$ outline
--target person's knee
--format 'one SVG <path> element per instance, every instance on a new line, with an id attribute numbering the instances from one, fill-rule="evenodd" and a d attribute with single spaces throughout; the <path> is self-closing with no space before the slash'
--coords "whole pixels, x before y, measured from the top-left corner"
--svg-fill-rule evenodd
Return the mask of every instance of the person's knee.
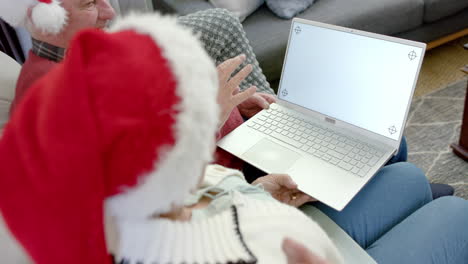
<path id="1" fill-rule="evenodd" d="M 401 162 L 393 164 L 384 167 L 384 169 L 391 170 L 394 177 L 402 178 L 412 182 L 429 187 L 429 184 L 427 179 L 423 171 L 419 168 L 413 164 L 408 162 Z"/>
<path id="2" fill-rule="evenodd" d="M 395 166 L 400 173 L 399 177 L 406 177 L 406 184 L 412 186 L 416 191 L 416 189 L 420 190 L 426 194 L 428 195 L 426 196 L 432 197 L 431 195 L 429 182 L 426 176 L 422 170 L 413 164 L 408 162 L 400 162 L 391 166 Z"/>
<path id="3" fill-rule="evenodd" d="M 431 202 L 431 207 L 434 212 L 438 212 L 438 214 L 445 215 L 450 217 L 455 216 L 464 219 L 464 223 L 468 223 L 468 201 L 459 197 L 451 196 L 445 196 L 447 197 L 442 197 Z"/>
<path id="4" fill-rule="evenodd" d="M 379 263 L 465 263 L 468 258 L 467 244 L 468 238 L 468 229 L 465 227 L 468 222 L 468 201 L 460 198 L 451 196 L 453 197 L 443 197 L 429 203 L 406 218 L 366 250 Z M 393 254 L 390 252 L 401 252 L 401 254 Z"/>
<path id="5" fill-rule="evenodd" d="M 383 177 L 386 181 L 386 185 L 388 186 L 393 184 L 398 186 L 397 189 L 400 190 L 400 194 L 406 193 L 418 199 L 412 199 L 417 202 L 418 206 L 421 206 L 432 200 L 431 189 L 427 178 L 422 170 L 413 164 L 406 162 L 400 162 L 390 165 L 386 166 L 378 173 L 381 175 L 376 175 L 376 177 Z"/>
<path id="6" fill-rule="evenodd" d="M 456 235 L 457 234 L 464 237 L 465 244 L 468 239 L 468 228 L 465 227 L 468 222 L 468 201 L 459 197 L 451 196 L 445 196 L 447 197 L 442 197 L 435 200 L 431 203 L 435 203 L 435 211 L 440 213 L 439 215 L 446 215 L 446 223 L 450 223 L 451 227 L 450 227 Z M 457 233 L 462 231 L 462 234 Z M 468 255 L 468 253 L 464 255 Z"/>
<path id="7" fill-rule="evenodd" d="M 449 196 L 445 196 L 437 199 L 430 203 L 429 205 L 433 211 L 426 220 L 433 222 L 433 230 L 436 230 L 441 233 L 440 238 L 442 246 L 441 246 L 444 250 L 441 256 L 444 256 L 448 260 L 444 263 L 465 263 L 468 259 L 468 229 L 465 227 L 468 222 L 468 201 L 459 197 Z M 442 263 L 442 261 L 438 261 L 437 263 Z"/>
<path id="8" fill-rule="evenodd" d="M 440 232 L 444 232 L 448 235 L 462 235 L 466 239 L 468 239 L 468 229 L 465 227 L 468 222 L 468 201 L 459 197 L 451 196 L 445 196 L 437 199 L 429 203 L 421 209 L 421 211 L 415 212 L 423 215 L 422 219 L 425 219 L 430 222 L 432 226 L 437 226 Z"/>

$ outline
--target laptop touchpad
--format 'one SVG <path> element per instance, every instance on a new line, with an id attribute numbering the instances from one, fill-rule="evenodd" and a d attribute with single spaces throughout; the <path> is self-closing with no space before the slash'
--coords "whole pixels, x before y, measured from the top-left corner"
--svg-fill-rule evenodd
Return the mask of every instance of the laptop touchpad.
<path id="1" fill-rule="evenodd" d="M 242 155 L 244 159 L 253 165 L 258 167 L 270 173 L 285 173 L 294 163 L 297 160 L 301 157 L 301 155 L 289 149 L 267 139 L 262 139 Z"/>

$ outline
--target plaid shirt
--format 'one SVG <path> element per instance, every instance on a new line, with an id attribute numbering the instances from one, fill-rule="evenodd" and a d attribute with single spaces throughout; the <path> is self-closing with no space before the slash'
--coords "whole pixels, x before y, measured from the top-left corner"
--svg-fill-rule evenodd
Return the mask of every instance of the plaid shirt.
<path id="1" fill-rule="evenodd" d="M 55 62 L 59 62 L 63 60 L 65 52 L 65 49 L 63 48 L 58 47 L 45 42 L 37 40 L 33 38 L 32 39 L 32 52 L 38 56 Z"/>

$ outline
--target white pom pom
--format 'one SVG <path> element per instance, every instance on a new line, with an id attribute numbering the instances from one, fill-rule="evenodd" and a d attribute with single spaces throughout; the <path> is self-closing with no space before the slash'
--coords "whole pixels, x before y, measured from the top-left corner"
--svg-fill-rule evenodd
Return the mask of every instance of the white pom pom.
<path id="1" fill-rule="evenodd" d="M 39 29 L 46 33 L 57 34 L 61 32 L 67 21 L 67 12 L 60 4 L 57 0 L 53 0 L 51 4 L 42 3 L 38 3 L 32 10 L 31 18 L 34 25 Z"/>

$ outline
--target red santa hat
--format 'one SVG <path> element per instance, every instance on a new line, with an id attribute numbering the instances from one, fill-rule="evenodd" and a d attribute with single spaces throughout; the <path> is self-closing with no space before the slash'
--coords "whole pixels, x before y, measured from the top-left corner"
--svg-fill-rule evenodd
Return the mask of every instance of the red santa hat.
<path id="1" fill-rule="evenodd" d="M 56 34 L 60 33 L 67 22 L 67 12 L 61 5 L 61 1 L 57 0 L 0 0 L 0 17 L 13 26 L 25 25 L 28 17 L 28 9 L 31 9 L 30 18 L 35 27 L 46 33 Z"/>
<path id="2" fill-rule="evenodd" d="M 108 33 L 97 30 L 83 31 L 73 40 L 65 60 L 31 87 L 16 109 L 0 141 L 0 209 L 9 228 L 37 264 L 107 263 L 111 262 L 106 246 L 103 225 L 103 212 L 108 209 L 118 222 L 133 221 L 144 221 L 153 215 L 168 212 L 175 206 L 182 205 L 191 190 L 196 188 L 205 165 L 212 160 L 219 114 L 219 108 L 216 102 L 218 81 L 215 67 L 197 39 L 188 30 L 177 25 L 174 18 L 151 15 L 135 15 L 117 22 Z"/>

